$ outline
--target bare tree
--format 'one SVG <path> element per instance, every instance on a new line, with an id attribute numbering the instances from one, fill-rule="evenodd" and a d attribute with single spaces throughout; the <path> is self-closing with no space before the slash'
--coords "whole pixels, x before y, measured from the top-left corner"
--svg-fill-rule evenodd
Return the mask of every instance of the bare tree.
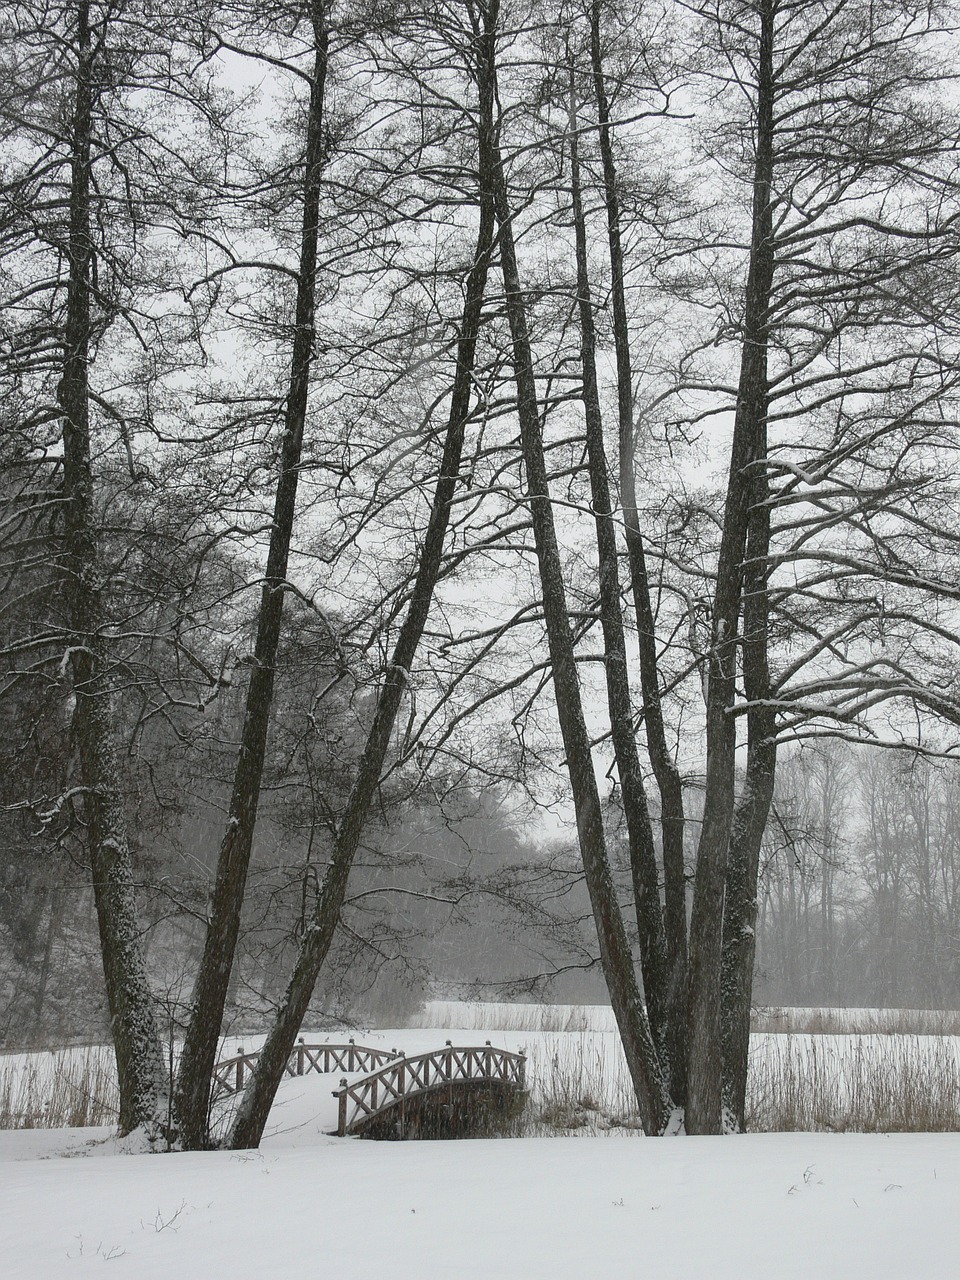
<path id="1" fill-rule="evenodd" d="M 461 55 L 475 91 L 477 168 L 475 201 L 480 214 L 473 260 L 465 282 L 463 311 L 457 328 L 455 373 L 449 389 L 449 406 L 442 458 L 433 495 L 428 525 L 417 553 L 417 567 L 403 622 L 376 701 L 369 733 L 356 767 L 353 785 L 343 813 L 338 822 L 334 844 L 290 981 L 260 1056 L 257 1072 L 246 1092 L 227 1141 L 232 1148 L 256 1147 L 323 963 L 327 957 L 342 910 L 351 867 L 384 766 L 396 720 L 430 610 L 441 566 L 452 501 L 459 485 L 465 431 L 471 412 L 472 377 L 494 238 L 494 216 L 492 192 L 493 87 L 481 77 L 484 56 L 479 25 L 473 28 L 478 48 L 469 48 Z"/>
<path id="2" fill-rule="evenodd" d="M 879 506 L 900 525 L 906 547 L 913 514 L 901 498 L 913 483 L 892 454 L 885 472 L 877 442 L 904 433 L 910 450 L 924 451 L 929 396 L 949 415 L 955 379 L 938 355 L 927 366 L 913 338 L 920 327 L 939 334 L 934 344 L 950 343 L 948 310 L 916 305 L 911 281 L 942 260 L 953 217 L 952 143 L 921 97 L 942 82 L 934 45 L 953 19 L 947 6 L 919 20 L 905 5 L 880 6 L 850 56 L 849 31 L 860 18 L 845 5 L 830 11 L 816 4 L 789 9 L 772 3 L 747 6 L 738 17 L 721 6 L 708 9 L 728 65 L 750 69 L 736 90 L 749 86 L 753 208 L 730 494 L 737 493 L 737 549 L 727 564 L 721 542 L 717 595 L 731 590 L 728 607 L 714 607 L 714 656 L 725 652 L 717 627 L 734 626 L 737 594 L 742 602 L 742 665 L 748 753 L 746 779 L 735 819 L 731 816 L 724 927 L 728 1102 L 742 1124 L 746 1039 L 754 939 L 758 851 L 773 789 L 778 704 L 795 727 L 820 710 L 855 725 L 859 708 L 902 695 L 930 705 L 918 678 L 876 679 L 885 658 L 868 662 L 866 677 L 855 661 L 826 678 L 835 696 L 816 708 L 799 673 L 835 655 L 840 638 L 862 634 L 865 611 L 838 609 L 831 639 L 771 669 L 771 644 L 803 599 L 814 599 L 831 559 L 830 536 L 849 548 L 862 529 L 878 530 Z M 903 578 L 917 588 L 903 622 L 923 633 L 930 617 L 930 600 L 948 587 L 929 579 L 930 595 L 920 585 L 930 565 L 925 555 L 907 567 Z M 733 795 L 735 682 L 731 668 L 724 695 L 725 795 Z M 699 877 L 709 826 L 706 821 L 697 863 L 700 899 L 714 947 L 722 892 Z M 814 477 L 831 511 L 824 520 L 810 513 L 797 491 L 797 469 Z M 877 486 L 851 483 L 840 476 L 844 464 L 867 449 L 879 473 Z M 919 357 L 923 387 L 888 394 L 893 366 L 914 369 Z M 821 445 L 799 443 L 799 430 L 834 411 L 838 418 Z M 953 556 L 949 532 L 938 521 L 933 505 L 927 527 L 945 566 Z M 870 191 L 900 190 L 898 213 L 869 208 Z M 777 586 L 776 570 L 809 564 L 809 580 Z M 889 573 L 882 554 L 877 564 L 862 559 L 857 567 L 880 584 Z M 844 102 L 844 139 L 837 137 L 837 115 L 823 105 L 829 87 L 832 102 Z M 881 114 L 899 110 L 910 120 L 897 130 L 878 124 Z M 704 1094 L 716 1124 L 717 1075 L 711 1070 Z M 861 414 L 846 407 L 854 388 L 869 396 L 870 408 Z M 861 211 L 847 219 L 843 205 L 856 192 L 863 193 Z M 748 423 L 744 455 L 736 457 L 739 422 Z M 707 803 L 711 792 L 709 697 Z M 926 207 L 920 223 L 913 221 L 917 204 Z M 935 701 L 950 716 L 949 696 Z M 866 613 L 882 624 L 883 607 Z M 834 275 L 839 261 L 847 263 L 845 277 Z M 827 494 L 845 493 L 837 505 Z"/>
<path id="3" fill-rule="evenodd" d="M 660 1133 L 665 1127 L 672 1111 L 667 1082 L 642 1001 L 611 874 L 590 742 L 587 734 L 542 440 L 538 399 L 526 309 L 514 237 L 515 210 L 511 202 L 503 156 L 498 147 L 494 176 L 501 262 L 517 392 L 516 405 L 540 579 L 542 603 L 558 717 L 571 786 L 584 869 L 599 940 L 600 958 L 646 1133 Z M 622 783 L 631 800 L 631 838 L 638 846 L 643 842 L 649 858 L 639 896 L 649 912 L 660 915 L 648 825 L 633 824 L 643 802 L 638 789 L 642 786 L 629 725 L 615 552 L 608 539 L 609 496 L 604 492 L 603 462 L 593 382 L 587 403 L 593 429 L 592 457 L 601 555 L 604 630 L 610 667 L 620 659 L 621 668 L 608 685 L 611 711 L 616 720 L 616 738 Z M 495 3 L 486 13 L 489 45 L 487 74 L 497 95 L 497 44 L 499 8 Z M 594 374 L 589 293 L 581 313 L 582 353 L 587 356 L 586 378 Z M 581 215 L 578 248 L 580 289 L 585 287 L 585 247 Z M 658 937 L 646 938 L 651 978 L 655 972 L 651 959 Z"/>
<path id="4" fill-rule="evenodd" d="M 286 397 L 274 511 L 257 625 L 256 641 L 230 806 L 218 863 L 203 952 L 195 983 L 186 1035 L 180 1058 L 174 1104 L 179 1141 L 188 1150 L 205 1144 L 212 1074 L 235 951 L 257 813 L 271 712 L 288 564 L 293 533 L 302 443 L 305 429 L 315 335 L 316 282 L 320 213 L 320 182 L 327 144 L 325 101 L 329 38 L 326 4 L 315 0 L 307 18 L 314 62 L 309 74 L 310 101 L 307 116 L 303 168 L 301 245 L 296 271 L 297 286 L 289 382 Z"/>
<path id="5" fill-rule="evenodd" d="M 51 509 L 63 609 L 35 609 L 11 650 L 20 656 L 11 679 L 51 684 L 69 671 L 77 777 L 52 801 L 51 816 L 75 806 L 83 825 L 97 910 L 102 958 L 120 1081 L 120 1128 L 143 1126 L 154 1139 L 166 1130 L 169 1117 L 165 1070 L 141 944 L 126 808 L 126 779 L 119 746 L 117 704 L 120 647 L 113 593 L 117 565 L 104 524 L 105 477 L 120 456 L 133 484 L 139 479 L 133 441 L 152 380 L 123 366 L 124 338 L 146 347 L 154 324 L 145 298 L 163 290 L 145 246 L 164 217 L 190 219 L 181 201 L 189 146 L 171 151 L 165 132 L 187 121 L 213 123 L 201 87 L 187 84 L 182 41 L 158 30 L 149 12 L 136 5 L 81 1 L 64 6 L 17 4 L 7 16 L 2 35 L 7 80 L 1 109 L 11 163 L 4 173 L 5 219 L 3 231 L 7 317 L 4 401 L 18 431 L 33 441 L 32 467 L 43 481 L 34 496 L 36 510 Z M 198 211 L 204 198 L 195 184 L 189 200 Z M 166 346 L 156 342 L 156 368 L 163 366 Z M 34 565 L 50 547 L 33 542 Z"/>

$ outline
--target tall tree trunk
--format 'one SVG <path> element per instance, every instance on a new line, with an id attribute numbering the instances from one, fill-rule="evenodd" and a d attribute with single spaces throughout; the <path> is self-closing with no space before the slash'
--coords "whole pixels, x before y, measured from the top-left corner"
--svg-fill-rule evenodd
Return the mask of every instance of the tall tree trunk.
<path id="1" fill-rule="evenodd" d="M 289 554 L 293 531 L 300 462 L 306 418 L 315 332 L 316 273 L 321 175 L 325 157 L 325 94 L 328 64 L 328 35 L 325 0 L 313 0 L 311 13 L 314 53 L 304 170 L 302 230 L 298 272 L 294 336 L 279 471 L 266 568 L 257 622 L 257 635 L 227 824 L 220 850 L 203 951 L 197 975 L 175 1091 L 175 1111 L 180 1143 L 186 1150 L 206 1146 L 211 1080 L 236 948 L 257 815 L 272 704 Z"/>
<path id="2" fill-rule="evenodd" d="M 323 964 L 331 946 L 344 900 L 350 870 L 383 769 L 393 727 L 428 616 L 440 572 L 451 507 L 458 486 L 466 424 L 469 418 L 474 365 L 490 260 L 495 238 L 495 222 L 491 191 L 493 97 L 487 84 L 479 82 L 479 160 L 480 220 L 473 264 L 467 280 L 443 456 L 408 609 L 378 699 L 372 723 L 313 914 L 302 944 L 294 970 L 226 1143 L 235 1150 L 257 1146 Z"/>
<path id="3" fill-rule="evenodd" d="M 153 997 L 148 985 L 136 907 L 122 784 L 122 773 L 113 714 L 110 658 L 104 632 L 107 624 L 99 566 L 91 453 L 89 369 L 92 325 L 91 148 L 103 33 L 93 30 L 88 0 L 80 0 L 76 7 L 76 77 L 71 139 L 72 159 L 69 205 L 68 284 L 63 367 L 57 394 L 63 422 L 63 474 L 65 591 L 71 633 L 69 655 L 76 701 L 74 720 L 101 951 L 118 1072 L 120 1096 L 119 1122 L 122 1133 L 143 1125 L 152 1140 L 162 1135 L 168 1120 L 164 1067 Z"/>
<path id="4" fill-rule="evenodd" d="M 631 954 L 609 864 L 591 748 L 584 717 L 544 455 L 530 341 L 512 228 L 512 215 L 501 158 L 497 145 L 494 186 L 506 311 L 511 333 L 521 444 L 540 576 L 545 624 L 559 721 L 576 816 L 581 854 L 599 942 L 601 966 L 614 1009 L 645 1132 L 653 1134 L 663 1131 L 672 1108 L 636 980 Z M 489 74 L 496 94 L 495 44 L 491 38 Z M 488 18 L 491 31 L 495 30 L 498 3 L 492 0 Z"/>
<path id="5" fill-rule="evenodd" d="M 773 35 L 776 0 L 760 0 L 757 7 L 759 22 L 753 208 L 739 384 L 713 610 L 707 686 L 705 807 L 698 850 L 690 933 L 688 984 L 688 1082 L 686 1124 L 688 1133 L 707 1134 L 721 1132 L 722 1062 L 720 1003 L 724 896 L 730 838 L 734 822 L 737 727 L 733 713 L 738 662 L 738 634 L 748 525 L 757 465 L 762 465 L 767 386 L 767 324 L 774 269 L 772 215 L 773 136 Z"/>
<path id="6" fill-rule="evenodd" d="M 662 707 L 653 609 L 636 493 L 633 376 L 625 292 L 620 208 L 600 31 L 600 0 L 592 0 L 590 11 L 592 72 L 597 110 L 611 273 L 611 295 L 617 376 L 619 444 L 619 486 L 638 639 L 640 676 L 647 749 L 661 799 L 661 833 L 664 876 L 664 927 L 668 973 L 665 996 L 671 1092 L 677 1106 L 684 1106 L 686 1091 L 686 981 L 687 947 L 686 885 L 684 862 L 684 806 L 680 773 L 666 739 Z"/>
<path id="7" fill-rule="evenodd" d="M 613 515 L 596 364 L 596 337 L 588 262 L 587 231 L 581 188 L 577 110 L 571 69 L 569 120 L 572 210 L 575 230 L 578 298 L 586 439 L 598 554 L 600 612 L 604 646 L 604 667 L 611 732 L 627 827 L 647 1014 L 663 1068 L 668 1071 L 669 1055 L 667 998 L 669 975 L 655 846 L 635 736 L 621 605 L 617 536 Z"/>
<path id="8" fill-rule="evenodd" d="M 770 679 L 768 661 L 769 604 L 767 590 L 770 529 L 769 485 L 766 470 L 761 464 L 755 475 L 755 495 L 750 520 L 745 577 L 743 638 L 744 691 L 747 700 L 748 750 L 745 779 L 731 833 L 724 910 L 722 971 L 722 1032 L 724 1103 L 740 1131 L 744 1129 L 753 979 L 756 944 L 757 902 L 760 849 L 774 793 L 776 758 L 776 713 L 770 704 Z"/>

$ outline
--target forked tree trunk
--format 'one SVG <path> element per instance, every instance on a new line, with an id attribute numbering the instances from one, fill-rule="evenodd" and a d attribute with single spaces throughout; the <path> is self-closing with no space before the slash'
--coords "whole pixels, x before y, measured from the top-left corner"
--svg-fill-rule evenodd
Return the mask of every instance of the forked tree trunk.
<path id="1" fill-rule="evenodd" d="M 611 297 L 617 376 L 620 496 L 637 630 L 640 678 L 647 749 L 660 794 L 662 855 L 664 874 L 664 923 L 668 973 L 665 996 L 671 1092 L 676 1105 L 683 1107 L 686 1094 L 686 1006 L 687 928 L 684 841 L 685 814 L 680 773 L 666 739 L 662 707 L 654 615 L 636 494 L 633 374 L 625 291 L 620 206 L 600 29 L 600 0 L 592 0 L 590 11 L 592 71 L 597 112 L 611 274 Z"/>
<path id="2" fill-rule="evenodd" d="M 479 152 L 480 220 L 473 264 L 467 280 L 443 456 L 409 605 L 378 699 L 372 723 L 313 914 L 302 943 L 294 971 L 227 1140 L 229 1148 L 239 1149 L 257 1146 L 322 967 L 332 943 L 346 893 L 349 874 L 380 779 L 396 718 L 428 616 L 440 571 L 452 503 L 458 488 L 466 425 L 469 418 L 474 365 L 488 271 L 495 235 L 495 221 L 490 188 L 493 100 L 487 85 L 479 84 Z"/>
<path id="3" fill-rule="evenodd" d="M 91 355 L 91 276 L 93 253 L 91 234 L 91 152 L 99 53 L 103 35 L 91 26 L 89 0 L 79 0 L 76 9 L 76 90 L 72 122 L 72 166 L 69 199 L 68 285 L 63 368 L 57 394 L 63 422 L 64 573 L 70 632 L 69 655 L 75 698 L 74 726 L 84 798 L 83 808 L 120 1093 L 119 1124 L 122 1133 L 142 1126 L 152 1141 L 164 1135 L 169 1118 L 164 1066 L 153 997 L 148 985 L 138 920 L 127 831 L 121 766 L 114 721 L 110 657 L 105 638 L 107 621 L 102 592 L 94 502 L 88 372 Z"/>
<path id="4" fill-rule="evenodd" d="M 739 648 L 738 638 L 748 526 L 757 468 L 764 464 L 767 376 L 768 317 L 774 269 L 772 215 L 773 137 L 773 34 L 776 0 L 761 0 L 757 7 L 760 24 L 755 131 L 756 152 L 751 235 L 739 383 L 713 611 L 707 687 L 705 804 L 698 852 L 690 935 L 688 986 L 688 1082 L 686 1128 L 690 1134 L 719 1134 L 722 1125 L 721 971 L 724 900 L 730 839 L 734 822 L 737 732 L 734 711 Z"/>
<path id="5" fill-rule="evenodd" d="M 195 983 L 174 1098 L 179 1141 L 185 1150 L 207 1146 L 211 1081 L 234 960 L 257 815 L 271 714 L 289 554 L 293 531 L 300 462 L 306 419 L 315 330 L 316 272 L 320 194 L 325 145 L 324 104 L 328 62 L 328 36 L 324 0 L 312 0 L 314 59 L 305 153 L 302 224 L 293 345 L 279 471 L 266 568 L 257 621 L 257 636 L 226 830 L 221 844 L 203 951 Z"/>
<path id="6" fill-rule="evenodd" d="M 747 706 L 747 760 L 743 786 L 737 805 L 730 839 L 724 907 L 721 979 L 721 1029 L 724 1108 L 741 1133 L 744 1129 L 754 963 L 755 959 L 760 849 L 774 793 L 776 758 L 776 710 L 772 704 L 769 664 L 769 560 L 771 525 L 770 486 L 767 466 L 769 394 L 765 364 L 758 378 L 756 398 L 757 426 L 757 460 L 751 475 L 751 500 L 744 571 L 742 646 L 743 685 Z M 765 234 L 772 238 L 772 224 L 766 225 Z M 772 245 L 765 250 L 772 256 Z"/>
<path id="7" fill-rule="evenodd" d="M 513 213 L 507 192 L 501 157 L 497 148 L 494 185 L 506 310 L 511 334 L 521 444 L 541 585 L 543 608 L 558 716 L 576 816 L 581 855 L 599 941 L 600 961 L 620 1033 L 644 1129 L 649 1135 L 662 1132 L 673 1110 L 635 976 L 633 961 L 609 865 L 593 759 L 584 717 L 541 435 L 539 411 L 525 304 L 517 261 L 512 225 Z M 495 43 L 491 38 L 489 75 L 496 95 Z M 498 6 L 494 0 L 487 13 L 491 31 L 495 32 Z"/>
<path id="8" fill-rule="evenodd" d="M 617 538 L 610 489 L 596 362 L 596 336 L 588 262 L 587 231 L 581 187 L 577 114 L 572 70 L 569 107 L 572 208 L 576 243 L 577 284 L 586 440 L 598 555 L 600 611 L 604 648 L 604 668 L 610 726 L 628 836 L 647 1015 L 664 1074 L 669 1077 L 668 991 L 669 974 L 655 845 L 636 742 L 621 605 Z"/>

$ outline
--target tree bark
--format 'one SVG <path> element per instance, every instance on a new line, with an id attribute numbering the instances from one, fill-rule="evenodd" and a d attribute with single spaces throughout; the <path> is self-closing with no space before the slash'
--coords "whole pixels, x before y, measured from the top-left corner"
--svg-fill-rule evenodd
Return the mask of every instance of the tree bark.
<path id="1" fill-rule="evenodd" d="M 619 1029 L 645 1133 L 662 1133 L 672 1108 L 636 980 L 631 954 L 610 870 L 589 737 L 586 730 L 544 456 L 530 340 L 512 228 L 512 214 L 498 145 L 495 160 L 495 197 L 506 310 L 511 333 L 521 443 L 541 584 L 544 615 L 559 722 L 576 815 L 581 855 L 599 942 L 601 964 Z M 495 50 L 491 41 L 489 74 L 496 90 Z M 495 24 L 497 5 L 493 0 L 489 21 Z"/>
<path id="2" fill-rule="evenodd" d="M 755 496 L 750 520 L 745 577 L 743 642 L 744 691 L 747 700 L 748 750 L 745 780 L 732 827 L 725 894 L 721 983 L 724 1104 L 741 1132 L 744 1128 L 754 963 L 756 950 L 757 897 L 760 849 L 774 793 L 776 758 L 776 713 L 770 702 L 770 678 L 767 652 L 769 612 L 767 589 L 770 530 L 769 484 L 765 468 L 758 467 L 755 477 Z"/>
<path id="3" fill-rule="evenodd" d="M 766 413 L 767 327 L 774 268 L 772 218 L 773 137 L 773 36 L 775 0 L 761 0 L 757 7 L 759 22 L 753 209 L 739 382 L 714 600 L 707 683 L 705 804 L 698 853 L 691 922 L 688 980 L 688 1081 L 686 1131 L 695 1134 L 720 1133 L 722 1122 L 722 1060 L 720 1004 L 724 896 L 730 837 L 734 819 L 737 728 L 733 711 L 738 661 L 738 635 L 747 535 L 756 468 L 763 463 L 763 427 Z"/>
<path id="4" fill-rule="evenodd" d="M 590 11 L 592 72 L 597 110 L 611 273 L 611 296 L 617 376 L 619 444 L 619 486 L 638 639 L 640 676 L 647 749 L 661 798 L 661 833 L 664 876 L 664 923 L 668 973 L 665 996 L 671 1092 L 677 1106 L 684 1106 L 686 1091 L 686 984 L 687 944 L 686 883 L 684 863 L 684 806 L 680 773 L 666 739 L 662 707 L 654 616 L 636 494 L 633 374 L 625 293 L 620 205 L 600 33 L 600 0 L 592 0 Z"/>
<path id="5" fill-rule="evenodd" d="M 76 9 L 76 80 L 72 122 L 67 305 L 62 373 L 57 392 L 63 423 L 64 574 L 70 630 L 69 657 L 76 703 L 74 721 L 101 951 L 117 1065 L 120 1096 L 119 1127 L 125 1133 L 142 1126 L 152 1141 L 164 1135 L 169 1120 L 164 1065 L 152 994 L 148 984 L 137 914 L 112 698 L 111 668 L 105 633 L 108 624 L 99 569 L 91 451 L 90 390 L 92 265 L 91 202 L 93 121 L 100 70 L 97 59 L 104 33 L 94 31 L 88 0 L 79 0 Z"/>
<path id="6" fill-rule="evenodd" d="M 570 106 L 570 142 L 571 194 L 576 246 L 577 284 L 586 440 L 597 546 L 601 626 L 604 640 L 604 668 L 611 733 L 628 836 L 647 1014 L 664 1073 L 669 1075 L 668 999 L 669 974 L 655 845 L 633 725 L 633 712 L 622 616 L 617 541 L 611 498 L 596 363 L 596 335 L 588 265 L 587 234 L 581 187 L 577 112 L 571 71 Z"/>
<path id="7" fill-rule="evenodd" d="M 271 713 L 289 554 L 293 532 L 300 462 L 306 419 L 315 331 L 316 268 L 319 231 L 320 181 L 325 158 L 325 94 L 328 64 L 328 35 L 325 0 L 313 0 L 311 14 L 314 44 L 314 62 L 306 140 L 301 241 L 297 283 L 295 329 L 279 471 L 266 568 L 258 616 L 255 649 L 228 818 L 220 850 L 203 951 L 195 983 L 175 1092 L 175 1113 L 181 1147 L 189 1150 L 206 1146 L 211 1081 L 236 948 L 257 815 Z"/>

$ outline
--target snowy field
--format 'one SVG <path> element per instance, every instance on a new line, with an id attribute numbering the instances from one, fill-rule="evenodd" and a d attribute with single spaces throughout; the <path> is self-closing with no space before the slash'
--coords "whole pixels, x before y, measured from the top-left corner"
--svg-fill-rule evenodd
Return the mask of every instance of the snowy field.
<path id="1" fill-rule="evenodd" d="M 26 1280 L 105 1273 L 149 1280 L 214 1277 L 249 1280 L 314 1273 L 344 1280 L 509 1277 L 563 1280 L 651 1276 L 661 1280 L 799 1280 L 862 1277 L 879 1280 L 956 1275 L 960 1252 L 960 1138 L 953 1135 L 758 1135 L 725 1139 L 553 1138 L 393 1144 L 331 1139 L 310 1126 L 277 1133 L 255 1154 L 121 1155 L 111 1141 L 87 1146 L 94 1133 L 0 1132 L 1 1275 Z"/>
<path id="2" fill-rule="evenodd" d="M 604 1127 L 598 1111 L 577 1135 L 394 1144 L 329 1137 L 336 1120 L 335 1077 L 314 1075 L 284 1082 L 260 1152 L 159 1155 L 133 1154 L 103 1129 L 0 1131 L 0 1277 L 49 1278 L 106 1273 L 141 1280 L 284 1277 L 309 1270 L 341 1280 L 430 1280 L 440 1277 L 695 1280 L 868 1277 L 872 1280 L 958 1274 L 960 1240 L 960 1134 L 754 1134 L 738 1138 L 648 1140 L 621 1128 Z M 621 1088 L 613 1033 L 574 1025 L 572 1030 L 433 1029 L 356 1033 L 358 1043 L 394 1045 L 410 1054 L 444 1044 L 493 1043 L 528 1051 L 532 1073 L 543 1080 L 584 1060 L 613 1093 Z M 541 1024 L 553 1027 L 567 1014 L 557 1011 Z"/>

